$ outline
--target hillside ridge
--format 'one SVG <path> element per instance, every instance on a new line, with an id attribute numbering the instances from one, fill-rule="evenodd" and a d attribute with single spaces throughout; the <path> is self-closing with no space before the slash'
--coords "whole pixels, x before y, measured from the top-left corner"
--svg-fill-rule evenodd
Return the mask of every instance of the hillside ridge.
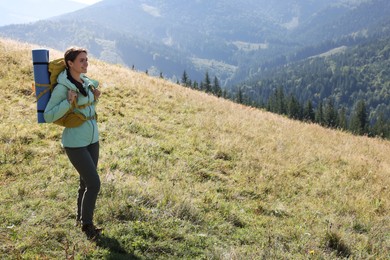
<path id="1" fill-rule="evenodd" d="M 390 252 L 389 229 L 389 195 L 390 143 L 384 140 L 355 136 L 341 131 L 326 129 L 317 125 L 299 122 L 193 90 L 117 65 L 113 65 L 91 58 L 87 75 L 101 82 L 102 95 L 98 107 L 101 142 L 101 153 L 98 170 L 102 181 L 102 189 L 98 199 L 96 222 L 105 226 L 103 239 L 97 243 L 86 241 L 80 231 L 74 227 L 74 212 L 78 178 L 60 146 L 61 128 L 52 124 L 36 124 L 35 99 L 31 92 L 32 74 L 31 49 L 37 46 L 0 39 L 0 60 L 5 65 L 0 68 L 0 100 L 3 105 L 0 117 L 0 199 L 0 255 L 12 258 L 60 258 L 64 256 L 77 258 L 156 259 L 208 258 L 213 259 L 299 258 L 330 259 L 346 257 L 386 259 Z M 58 51 L 50 50 L 52 58 L 62 55 Z"/>

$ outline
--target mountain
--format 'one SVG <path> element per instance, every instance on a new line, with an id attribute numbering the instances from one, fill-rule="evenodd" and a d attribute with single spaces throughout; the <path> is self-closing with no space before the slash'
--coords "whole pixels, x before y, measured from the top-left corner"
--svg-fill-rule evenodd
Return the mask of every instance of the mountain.
<path id="1" fill-rule="evenodd" d="M 296 97 L 302 104 L 309 100 L 313 101 L 315 108 L 321 102 L 332 98 L 338 108 L 344 107 L 348 109 L 350 113 L 355 103 L 359 100 L 365 100 L 369 110 L 371 120 L 375 121 L 378 115 L 383 114 L 389 120 L 390 108 L 388 100 L 389 96 L 390 86 L 389 68 L 390 64 L 390 36 L 379 39 L 372 39 L 353 47 L 349 47 L 345 46 L 334 48 L 321 54 L 312 56 L 304 60 L 292 63 L 271 69 L 263 68 L 244 83 L 240 85 L 241 90 L 246 97 L 250 99 L 249 103 L 267 104 L 267 102 L 275 90 L 282 87 L 287 96 L 292 95 Z"/>
<path id="2" fill-rule="evenodd" d="M 303 123 L 186 88 L 168 81 L 91 58 L 87 75 L 100 81 L 102 94 L 98 105 L 100 138 L 100 154 L 98 170 L 102 184 L 97 203 L 95 219 L 97 225 L 104 227 L 103 237 L 95 243 L 87 240 L 79 228 L 75 227 L 75 212 L 79 177 L 69 161 L 60 144 L 62 128 L 53 124 L 38 124 L 36 116 L 36 99 L 32 93 L 33 71 L 31 50 L 43 47 L 0 39 L 0 101 L 2 108 L 0 115 L 0 256 L 5 259 L 345 259 L 387 259 L 390 253 L 389 235 L 390 193 L 390 143 L 384 140 L 356 136 L 340 131 L 323 128 L 315 124 Z M 63 52 L 50 49 L 50 58 L 58 58 Z"/>
<path id="3" fill-rule="evenodd" d="M 71 12 L 85 7 L 88 5 L 77 2 L 70 0 L 59 0 L 55 1 L 53 0 L 45 1 L 44 3 L 40 0 L 13 0 L 11 4 L 10 1 L 0 1 L 0 10 L 2 10 L 2 14 L 0 17 L 0 26 L 12 24 L 19 24 L 33 22 L 43 19 L 45 19 L 56 16 Z"/>
<path id="4" fill-rule="evenodd" d="M 309 100 L 318 112 L 331 103 L 337 113 L 343 113 L 339 117 L 346 118 L 347 124 L 340 122 L 344 126 L 336 125 L 347 130 L 354 126 L 351 122 L 359 102 L 364 101 L 369 125 L 374 128 L 366 130 L 366 134 L 374 135 L 378 134 L 382 136 L 390 137 L 390 109 L 389 102 L 390 80 L 389 74 L 390 58 L 390 23 L 384 22 L 387 18 L 383 16 L 390 9 L 390 2 L 383 2 L 379 5 L 374 1 L 363 6 L 364 8 L 355 8 L 341 19 L 328 25 L 317 36 L 321 37 L 327 32 L 335 33 L 334 27 L 338 24 L 343 24 L 342 33 L 343 37 L 334 38 L 309 47 L 305 47 L 290 55 L 281 55 L 273 60 L 268 64 L 259 66 L 244 83 L 232 88 L 230 92 L 236 92 L 240 91 L 240 95 L 245 96 L 245 102 L 252 105 L 270 108 L 270 103 L 275 96 L 275 93 L 282 90 L 286 97 L 285 104 L 287 108 L 287 98 L 293 98 L 303 107 Z M 345 27 L 354 29 L 355 33 L 348 34 Z M 301 109 L 301 114 L 293 117 L 301 118 L 303 109 Z M 280 113 L 288 114 L 286 109 Z M 365 20 L 363 14 L 369 15 Z M 318 117 L 317 122 L 323 120 Z M 357 28 L 366 28 L 361 31 Z M 375 18 L 383 17 L 383 20 Z"/>
<path id="5" fill-rule="evenodd" d="M 48 46 L 63 50 L 70 45 L 81 45 L 87 47 L 95 57 L 114 63 L 118 63 L 157 75 L 161 73 L 166 77 L 175 80 L 180 79 L 185 69 L 191 78 L 199 82 L 203 79 L 206 71 L 220 79 L 223 85 L 230 85 L 244 80 L 261 66 L 266 66 L 287 61 L 279 57 L 293 56 L 297 51 L 321 44 L 325 41 L 333 41 L 350 37 L 358 39 L 369 37 L 376 33 L 382 33 L 389 25 L 389 2 L 385 0 L 324 0 L 320 1 L 302 0 L 287 0 L 282 2 L 275 0 L 250 0 L 246 1 L 226 0 L 208 1 L 202 0 L 184 1 L 106 0 L 72 13 L 35 23 L 0 27 L 0 34 L 3 36 Z"/>

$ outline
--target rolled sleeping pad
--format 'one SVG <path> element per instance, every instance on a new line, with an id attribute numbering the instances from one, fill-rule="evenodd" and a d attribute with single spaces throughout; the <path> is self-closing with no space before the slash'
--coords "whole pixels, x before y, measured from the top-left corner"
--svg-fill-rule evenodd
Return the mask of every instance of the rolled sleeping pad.
<path id="1" fill-rule="evenodd" d="M 50 98 L 51 94 L 50 77 L 48 69 L 49 59 L 49 50 L 45 49 L 33 49 L 32 52 L 33 67 L 35 87 L 35 91 L 37 99 L 37 113 L 38 123 L 45 123 L 43 114 L 47 104 Z"/>

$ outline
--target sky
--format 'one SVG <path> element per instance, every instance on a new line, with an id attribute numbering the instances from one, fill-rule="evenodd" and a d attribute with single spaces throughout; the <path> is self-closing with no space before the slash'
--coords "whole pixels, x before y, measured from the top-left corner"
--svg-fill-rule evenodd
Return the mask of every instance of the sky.
<path id="1" fill-rule="evenodd" d="M 67 13 L 72 12 L 101 1 L 102 0 L 34 0 L 0 0 L 0 10 L 2 10 L 2 14 L 0 17 L 0 26 L 12 24 L 20 24 L 27 23 L 49 18 L 55 16 L 61 15 Z"/>
<path id="2" fill-rule="evenodd" d="M 93 4 L 100 1 L 101 0 L 74 0 L 72 1 L 77 2 L 89 5 Z"/>

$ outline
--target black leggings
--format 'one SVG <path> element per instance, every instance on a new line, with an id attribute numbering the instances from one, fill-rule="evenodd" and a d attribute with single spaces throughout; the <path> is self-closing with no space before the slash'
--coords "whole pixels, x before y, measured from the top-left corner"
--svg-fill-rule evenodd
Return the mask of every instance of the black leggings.
<path id="1" fill-rule="evenodd" d="M 95 143 L 85 147 L 75 148 L 65 148 L 66 153 L 69 159 L 78 172 L 80 176 L 80 184 L 78 192 L 77 207 L 77 219 L 81 220 L 83 225 L 88 224 L 93 224 L 93 217 L 97 196 L 100 190 L 100 179 L 98 174 L 97 169 L 99 154 L 99 142 Z"/>

